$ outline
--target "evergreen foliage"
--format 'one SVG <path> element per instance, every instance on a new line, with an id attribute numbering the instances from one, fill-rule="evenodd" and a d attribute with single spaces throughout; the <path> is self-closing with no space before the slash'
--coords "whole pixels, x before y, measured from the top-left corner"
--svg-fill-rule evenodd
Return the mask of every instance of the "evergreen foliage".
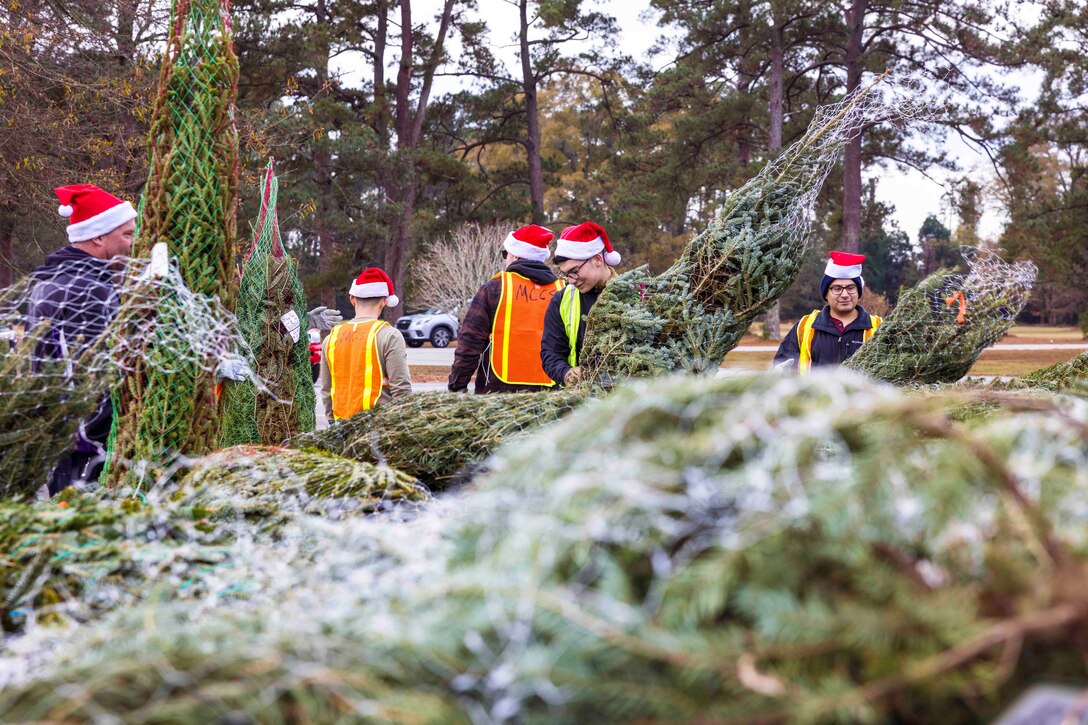
<path id="1" fill-rule="evenodd" d="M 1030 261 L 1007 264 L 995 255 L 977 250 L 965 250 L 964 255 L 970 271 L 966 276 L 940 269 L 909 290 L 901 291 L 898 304 L 872 337 L 844 365 L 876 379 L 899 384 L 954 382 L 966 375 L 983 350 L 995 344 L 1013 324 L 1029 297 L 1037 273 Z"/>
<path id="2" fill-rule="evenodd" d="M 219 444 L 225 446 L 249 443 L 276 445 L 297 434 L 313 430 L 315 425 L 315 400 L 307 334 L 307 299 L 298 275 L 296 261 L 285 253 L 280 235 L 277 213 L 278 182 L 270 160 L 262 184 L 260 213 L 254 227 L 253 243 L 243 264 L 235 310 L 241 331 L 254 355 L 256 375 L 270 382 L 269 389 L 260 392 L 254 380 L 224 381 L 222 393 Z"/>
<path id="3" fill-rule="evenodd" d="M 111 378 L 108 371 L 91 364 L 96 350 L 85 348 L 77 359 L 68 361 L 41 358 L 37 352 L 42 342 L 50 337 L 50 323 L 42 322 L 14 342 L 0 341 L 4 348 L 0 356 L 0 500 L 30 497 L 47 482 L 54 465 L 71 444 L 80 421 L 90 416 L 104 397 Z"/>
<path id="4" fill-rule="evenodd" d="M 809 235 L 813 205 L 824 180 L 850 137 L 877 119 L 909 119 L 921 114 L 914 89 L 893 81 L 877 82 L 837 104 L 820 109 L 804 136 L 727 199 L 718 219 L 689 243 L 676 263 L 661 275 L 652 278 L 644 266 L 620 276 L 605 288 L 589 315 L 582 357 L 583 379 L 606 387 L 626 377 L 654 376 L 679 371 L 702 372 L 716 371 L 725 355 L 735 347 L 754 319 L 785 292 L 800 271 Z"/>
<path id="5" fill-rule="evenodd" d="M 134 256 L 146 256 L 157 242 L 166 242 L 190 291 L 230 303 L 235 225 L 234 217 L 238 167 L 238 139 L 234 124 L 234 101 L 238 76 L 238 63 L 232 48 L 228 0 L 173 0 L 170 30 L 149 137 L 150 166 Z M 111 447 L 111 459 L 121 461 L 167 461 L 179 454 L 202 454 L 214 448 L 218 433 L 214 375 L 201 365 L 183 365 L 167 375 L 134 361 L 134 373 L 125 377 L 115 397 L 115 432 Z M 112 468 L 115 484 L 123 471 L 119 465 Z M 163 317 L 163 324 L 171 324 L 170 317 Z"/>
<path id="6" fill-rule="evenodd" d="M 0 561 L 0 632 L 20 632 L 28 620 L 55 624 L 68 618 L 87 620 L 115 607 L 132 605 L 165 589 L 170 597 L 191 599 L 222 585 L 220 568 L 232 566 L 238 553 L 227 545 L 240 541 L 270 541 L 299 516 L 319 516 L 332 520 L 374 512 L 388 502 L 424 502 L 429 494 L 409 476 L 387 467 L 349 460 L 327 453 L 303 452 L 273 447 L 237 446 L 197 460 L 147 496 L 134 496 L 131 491 L 82 493 L 70 488 L 52 500 L 0 504 L 0 549 L 7 553 Z"/>
<path id="7" fill-rule="evenodd" d="M 324 450 L 365 462 L 386 464 L 415 477 L 431 488 L 444 488 L 459 476 L 464 477 L 473 473 L 472 467 L 479 464 L 505 441 L 565 416 L 585 402 L 586 394 L 578 390 L 517 393 L 481 396 L 440 392 L 415 394 L 386 402 L 321 431 L 297 436 L 287 445 L 304 450 Z"/>
<path id="8" fill-rule="evenodd" d="M 1028 682 L 1042 676 L 1085 675 L 1076 633 L 1084 626 L 1083 573 L 1087 548 L 1081 503 L 1088 492 L 1088 404 L 1053 397 L 973 425 L 958 424 L 941 411 L 966 400 L 964 395 L 913 395 L 840 371 L 812 375 L 661 379 L 629 387 L 500 452 L 489 475 L 461 500 L 407 522 L 334 522 L 317 529 L 281 531 L 282 548 L 227 546 L 235 567 L 220 567 L 218 589 L 194 606 L 167 589 L 160 601 L 114 613 L 99 626 L 55 635 L 64 657 L 0 692 L 0 718 L 37 721 L 113 717 L 124 721 L 192 723 L 224 719 L 579 722 L 658 721 L 801 722 L 866 721 L 971 723 L 988 720 Z"/>

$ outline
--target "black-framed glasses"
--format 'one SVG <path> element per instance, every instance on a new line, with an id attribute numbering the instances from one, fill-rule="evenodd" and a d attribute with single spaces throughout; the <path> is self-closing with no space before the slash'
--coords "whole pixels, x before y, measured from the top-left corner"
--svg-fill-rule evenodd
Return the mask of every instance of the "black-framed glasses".
<path id="1" fill-rule="evenodd" d="M 579 273 L 581 268 L 591 260 L 587 259 L 580 264 L 568 271 L 564 271 L 560 270 L 560 276 L 566 279 L 570 279 L 574 278 L 579 277 Z"/>
<path id="2" fill-rule="evenodd" d="M 843 294 L 853 295 L 857 293 L 858 289 L 856 285 L 834 285 L 829 288 L 829 291 L 836 296 Z"/>

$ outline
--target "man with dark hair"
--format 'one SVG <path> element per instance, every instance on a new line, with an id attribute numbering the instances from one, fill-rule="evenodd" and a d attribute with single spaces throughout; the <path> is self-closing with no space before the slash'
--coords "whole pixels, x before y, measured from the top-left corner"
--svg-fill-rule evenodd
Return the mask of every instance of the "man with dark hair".
<path id="1" fill-rule="evenodd" d="M 832 251 L 820 284 L 820 294 L 826 303 L 824 307 L 802 317 L 782 340 L 773 362 L 774 367 L 794 369 L 805 375 L 814 366 L 835 365 L 840 364 L 856 352 L 859 347 L 873 335 L 883 320 L 878 316 L 870 314 L 858 303 L 865 289 L 862 274 L 863 255 Z"/>
<path id="2" fill-rule="evenodd" d="M 568 283 L 562 294 L 553 297 L 545 317 L 541 354 L 544 371 L 556 382 L 568 387 L 576 386 L 582 380 L 579 360 L 585 333 L 585 318 L 608 282 L 616 275 L 613 269 L 621 260 L 620 254 L 614 250 L 606 232 L 601 226 L 592 222 L 584 222 L 564 229 L 557 244 L 555 262 Z"/>

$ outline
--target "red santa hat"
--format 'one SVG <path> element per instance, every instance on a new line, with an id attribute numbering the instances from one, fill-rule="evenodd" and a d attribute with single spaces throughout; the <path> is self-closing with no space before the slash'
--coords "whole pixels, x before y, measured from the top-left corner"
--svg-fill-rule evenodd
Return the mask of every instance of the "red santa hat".
<path id="1" fill-rule="evenodd" d="M 547 261 L 549 254 L 549 245 L 554 238 L 553 234 L 549 229 L 533 224 L 522 227 L 508 234 L 503 243 L 504 250 L 510 254 L 519 258 L 532 261 L 543 262 Z"/>
<path id="2" fill-rule="evenodd" d="M 60 187 L 54 190 L 61 204 L 58 209 L 59 215 L 70 219 L 67 231 L 70 243 L 74 243 L 94 239 L 110 232 L 137 217 L 137 213 L 131 203 L 120 199 L 94 185 L 88 184 L 80 184 Z"/>
<path id="3" fill-rule="evenodd" d="M 828 290 L 833 281 L 837 279 L 852 279 L 858 287 L 859 298 L 863 292 L 864 282 L 862 275 L 862 265 L 865 260 L 865 255 L 834 251 L 830 251 L 829 259 L 825 267 L 825 273 L 820 284 L 820 293 L 822 298 L 826 298 Z"/>
<path id="4" fill-rule="evenodd" d="M 394 294 L 393 282 L 381 268 L 372 267 L 364 270 L 353 282 L 349 291 L 350 295 L 362 299 L 385 297 L 388 305 L 395 308 L 398 304 L 400 299 Z"/>
<path id="5" fill-rule="evenodd" d="M 603 256 L 605 263 L 613 267 L 620 263 L 621 257 L 613 248 L 605 230 L 598 224 L 591 222 L 584 222 L 578 225 L 567 227 L 560 235 L 555 252 L 556 256 L 576 260 L 582 260 L 589 259 L 599 253 L 604 252 Z"/>
<path id="6" fill-rule="evenodd" d="M 834 279 L 853 279 L 862 276 L 862 266 L 865 260 L 865 255 L 834 251 L 829 252 L 830 257 L 825 268 L 825 275 Z"/>

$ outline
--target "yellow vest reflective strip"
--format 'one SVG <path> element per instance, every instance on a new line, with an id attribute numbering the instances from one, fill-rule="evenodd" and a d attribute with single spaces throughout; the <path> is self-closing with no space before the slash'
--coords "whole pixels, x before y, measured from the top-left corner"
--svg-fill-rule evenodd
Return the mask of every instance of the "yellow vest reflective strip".
<path id="1" fill-rule="evenodd" d="M 875 315 L 870 315 L 871 323 L 871 327 L 863 332 L 863 343 L 869 341 L 878 328 L 882 323 L 882 318 Z"/>
<path id="2" fill-rule="evenodd" d="M 811 355 L 812 344 L 815 332 L 813 325 L 819 316 L 821 310 L 815 310 L 798 321 L 797 334 L 799 350 L 798 367 L 799 373 L 805 374 L 809 372 L 812 366 Z M 875 315 L 870 315 L 871 327 L 863 332 L 863 343 L 868 341 L 882 322 L 882 318 Z"/>
<path id="3" fill-rule="evenodd" d="M 799 353 L 798 364 L 798 371 L 802 374 L 807 374 L 811 367 L 811 349 L 814 332 L 813 326 L 819 315 L 820 310 L 814 310 L 813 312 L 805 316 L 799 321 L 796 332 L 798 340 Z"/>
<path id="4" fill-rule="evenodd" d="M 543 370 L 540 353 L 544 317 L 553 294 L 564 288 L 563 282 L 558 281 L 545 285 L 538 285 L 522 275 L 511 272 L 502 272 L 496 275 L 501 281 L 501 292 L 498 307 L 494 316 L 491 337 L 490 363 L 497 377 L 506 384 L 551 386 L 555 384 Z"/>
<path id="5" fill-rule="evenodd" d="M 377 335 L 380 329 L 389 324 L 383 320 L 367 320 L 358 322 L 346 322 L 336 326 L 331 333 L 326 348 L 331 381 L 332 415 L 337 420 L 349 418 L 373 406 L 381 396 L 383 388 L 386 382 L 377 350 Z"/>
<path id="6" fill-rule="evenodd" d="M 577 340 L 581 317 L 580 292 L 572 285 L 568 285 L 564 290 L 560 305 L 561 319 L 567 334 L 569 346 L 568 364 L 574 367 L 578 365 L 577 352 Z"/>

